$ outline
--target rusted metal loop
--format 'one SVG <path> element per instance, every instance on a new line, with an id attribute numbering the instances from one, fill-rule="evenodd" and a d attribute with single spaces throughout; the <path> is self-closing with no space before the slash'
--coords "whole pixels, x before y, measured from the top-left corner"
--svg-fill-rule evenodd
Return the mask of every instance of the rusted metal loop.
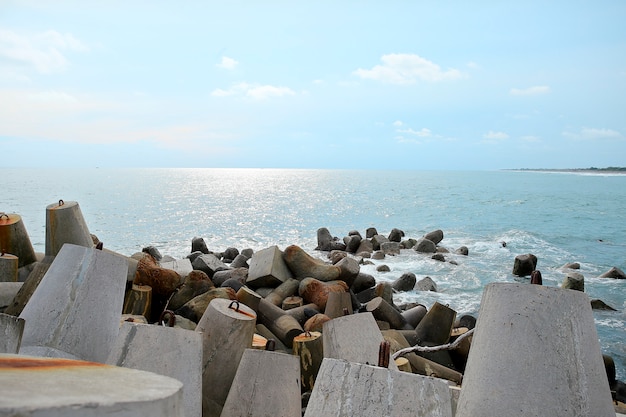
<path id="1" fill-rule="evenodd" d="M 3 212 L 1 213 L 0 214 L 0 220 L 3 216 L 7 218 L 8 221 L 10 218 L 8 214 Z"/>
<path id="2" fill-rule="evenodd" d="M 176 320 L 175 314 L 173 311 L 169 310 L 164 310 L 161 314 L 159 321 L 160 321 L 163 326 L 165 326 L 165 324 L 164 320 L 167 315 L 169 315 L 169 319 L 167 323 L 167 327 L 174 327 Z"/>
<path id="3" fill-rule="evenodd" d="M 389 366 L 390 350 L 390 342 L 386 341 L 382 341 L 379 348 L 379 352 L 378 365 L 380 367 L 388 368 Z"/>
<path id="4" fill-rule="evenodd" d="M 268 339 L 266 343 L 265 350 L 268 351 L 275 351 L 276 345 L 276 341 L 273 339 Z"/>
<path id="5" fill-rule="evenodd" d="M 61 199 L 59 199 L 58 205 L 61 206 L 65 205 L 64 204 L 64 201 Z"/>
<path id="6" fill-rule="evenodd" d="M 234 309 L 236 312 L 239 312 L 240 303 L 236 300 L 234 300 L 229 304 L 228 308 L 233 310 L 233 304 L 236 304 L 236 307 Z"/>

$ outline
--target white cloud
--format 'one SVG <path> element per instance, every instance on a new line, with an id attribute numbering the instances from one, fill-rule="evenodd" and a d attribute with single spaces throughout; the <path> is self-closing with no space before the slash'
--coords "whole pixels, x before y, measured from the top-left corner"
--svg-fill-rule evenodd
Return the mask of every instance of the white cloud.
<path id="1" fill-rule="evenodd" d="M 370 69 L 362 69 L 360 68 L 352 73 L 363 79 L 372 79 L 386 83 L 403 85 L 414 84 L 419 80 L 432 82 L 448 80 L 453 80 L 465 77 L 463 73 L 456 69 L 441 70 L 440 66 L 430 61 L 415 54 L 388 54 L 381 57 L 382 65 L 377 65 Z"/>
<path id="2" fill-rule="evenodd" d="M 565 137 L 578 140 L 591 140 L 614 139 L 622 139 L 625 137 L 619 132 L 611 129 L 603 128 L 583 128 L 578 132 L 564 132 L 561 134 Z"/>
<path id="3" fill-rule="evenodd" d="M 395 120 L 397 121 L 393 122 L 393 126 L 398 127 L 402 126 L 403 124 L 403 122 L 399 120 Z"/>
<path id="4" fill-rule="evenodd" d="M 509 135 L 503 132 L 499 132 L 489 131 L 489 132 L 483 135 L 483 138 L 490 140 L 504 140 L 510 137 L 509 136 Z"/>
<path id="5" fill-rule="evenodd" d="M 520 96 L 531 96 L 545 94 L 549 93 L 551 90 L 549 86 L 534 86 L 523 89 L 513 88 L 509 91 L 511 95 Z"/>
<path id="6" fill-rule="evenodd" d="M 423 128 L 421 130 L 417 131 L 411 128 L 407 129 L 397 130 L 398 133 L 404 133 L 420 137 L 431 137 L 432 135 L 431 129 Z"/>
<path id="7" fill-rule="evenodd" d="M 219 89 L 214 90 L 211 95 L 216 97 L 237 96 L 245 96 L 257 100 L 261 100 L 273 97 L 291 96 L 296 94 L 293 90 L 287 87 L 267 85 L 250 84 L 243 82 L 232 85 L 230 89 L 227 90 Z"/>
<path id="8" fill-rule="evenodd" d="M 225 56 L 223 56 L 220 63 L 216 64 L 217 67 L 229 70 L 234 70 L 239 63 L 239 62 L 232 58 Z"/>
<path id="9" fill-rule="evenodd" d="M 21 35 L 6 29 L 0 29 L 0 58 L 3 58 L 14 64 L 25 65 L 33 68 L 40 73 L 46 74 L 65 70 L 69 63 L 63 52 L 67 51 L 76 52 L 84 52 L 88 50 L 87 46 L 70 34 L 64 34 L 54 31 L 48 31 L 32 35 Z"/>

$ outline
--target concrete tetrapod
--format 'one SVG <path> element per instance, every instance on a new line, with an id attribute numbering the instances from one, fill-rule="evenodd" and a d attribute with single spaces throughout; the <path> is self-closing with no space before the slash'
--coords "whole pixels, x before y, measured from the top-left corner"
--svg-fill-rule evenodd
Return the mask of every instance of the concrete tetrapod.
<path id="1" fill-rule="evenodd" d="M 220 417 L 301 417 L 300 382 L 300 374 L 299 359 L 293 355 L 265 350 L 245 349 Z"/>
<path id="2" fill-rule="evenodd" d="M 586 416 L 603 417 L 615 416 L 612 400 L 591 308 L 588 296 L 582 292 L 543 286 L 512 283 L 493 283 L 485 286 L 458 404 L 457 417 L 545 416 L 558 417 Z"/>
<path id="3" fill-rule="evenodd" d="M 220 298 L 216 298 L 211 301 L 194 331 L 202 333 L 203 349 L 202 370 L 203 374 L 202 381 L 202 408 L 204 417 L 219 417 L 241 359 L 245 350 L 252 347 L 252 342 L 255 331 L 256 313 L 248 307 L 238 302 Z"/>
<path id="4" fill-rule="evenodd" d="M 12 254 L 18 258 L 18 268 L 31 264 L 37 260 L 35 252 L 23 222 L 21 216 L 14 214 L 0 213 L 0 254 Z"/>
<path id="5" fill-rule="evenodd" d="M 119 334 L 107 360 L 107 364 L 151 372 L 177 379 L 183 383 L 183 404 L 185 417 L 200 417 L 202 413 L 202 337 L 199 333 L 183 329 L 153 325 L 124 322 L 121 327 Z"/>
<path id="6" fill-rule="evenodd" d="M 23 319 L 10 315 L 0 313 L 0 353 L 7 353 L 16 354 L 19 352 L 25 321 Z"/>
<path id="7" fill-rule="evenodd" d="M 123 258 L 95 249 L 69 244 L 65 244 L 52 263 L 20 315 L 26 321 L 20 350 L 21 354 L 35 354 L 37 350 L 29 349 L 39 347 L 50 348 L 65 352 L 80 359 L 104 363 L 118 334 L 120 315 L 122 309 L 128 264 Z"/>
<path id="8" fill-rule="evenodd" d="M 183 417 L 181 401 L 182 383 L 172 378 L 148 372 L 83 361 L 6 354 L 0 356 L 0 385 L 2 392 L 0 399 L 0 417 L 28 416 L 34 417 Z"/>
<path id="9" fill-rule="evenodd" d="M 406 416 L 429 417 L 452 417 L 451 395 L 447 383 L 443 380 L 375 366 L 353 363 L 342 360 L 325 358 L 322 363 L 304 417 L 350 417 L 354 416 L 365 417 L 402 417 Z"/>
<path id="10" fill-rule="evenodd" d="M 384 338 L 371 312 L 366 312 L 336 318 L 324 323 L 322 333 L 324 358 L 344 359 L 351 362 L 367 364 L 378 364 L 380 345 Z M 397 370 L 395 362 L 390 357 L 389 368 Z"/>
<path id="11" fill-rule="evenodd" d="M 46 234 L 45 255 L 53 257 L 57 255 L 62 248 L 64 244 L 68 243 L 90 248 L 94 246 L 92 238 L 78 203 L 74 201 L 67 201 L 59 200 L 59 202 L 51 204 L 46 207 Z"/>

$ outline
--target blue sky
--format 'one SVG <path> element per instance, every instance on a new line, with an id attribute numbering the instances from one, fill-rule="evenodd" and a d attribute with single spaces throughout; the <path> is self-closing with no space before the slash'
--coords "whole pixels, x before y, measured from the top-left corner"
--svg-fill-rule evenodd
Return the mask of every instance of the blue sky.
<path id="1" fill-rule="evenodd" d="M 254 167 L 404 169 L 454 169 L 549 168 L 626 166 L 626 1 L 535 1 L 513 2 L 479 1 L 341 1 L 290 2 L 143 1 L 1 0 L 0 11 L 0 166 L 119 167 Z"/>

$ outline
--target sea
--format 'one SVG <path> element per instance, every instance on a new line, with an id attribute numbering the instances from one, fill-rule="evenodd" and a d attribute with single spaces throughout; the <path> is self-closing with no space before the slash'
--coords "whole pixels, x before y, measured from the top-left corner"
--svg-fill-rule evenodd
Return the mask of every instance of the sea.
<path id="1" fill-rule="evenodd" d="M 163 254 L 182 259 L 189 254 L 193 237 L 202 237 L 211 251 L 219 252 L 229 247 L 262 249 L 275 245 L 282 249 L 294 243 L 317 257 L 326 259 L 326 254 L 316 251 L 318 229 L 324 227 L 340 240 L 354 229 L 364 236 L 367 228 L 375 227 L 379 234 L 388 235 L 393 227 L 404 231 L 406 238 L 418 238 L 431 231 L 441 228 L 445 235 L 440 245 L 450 250 L 445 256 L 456 263 L 435 261 L 412 250 L 362 266 L 360 271 L 373 275 L 379 282 L 396 280 L 405 272 L 413 272 L 419 280 L 427 276 L 435 281 L 438 292 L 413 291 L 395 294 L 395 303 L 418 302 L 429 307 L 436 302 L 447 305 L 460 315 L 469 314 L 478 316 L 483 288 L 491 282 L 526 282 L 530 279 L 511 275 L 516 255 L 532 253 L 537 256 L 544 286 L 560 286 L 565 276 L 564 264 L 577 261 L 585 278 L 585 291 L 590 298 L 602 300 L 616 311 L 594 310 L 594 316 L 602 352 L 614 358 L 618 379 L 626 381 L 626 280 L 596 278 L 614 266 L 626 271 L 626 175 L 606 172 L 494 171 L 327 170 L 309 169 L 156 169 L 62 168 L 50 169 L 0 168 L 0 212 L 15 213 L 21 216 L 36 252 L 45 252 L 45 229 L 46 207 L 61 200 L 78 202 L 90 232 L 98 237 L 106 248 L 129 256 L 147 246 L 154 246 Z M 461 246 L 468 246 L 469 256 L 453 254 Z M 381 263 L 389 267 L 389 272 L 377 272 Z"/>

